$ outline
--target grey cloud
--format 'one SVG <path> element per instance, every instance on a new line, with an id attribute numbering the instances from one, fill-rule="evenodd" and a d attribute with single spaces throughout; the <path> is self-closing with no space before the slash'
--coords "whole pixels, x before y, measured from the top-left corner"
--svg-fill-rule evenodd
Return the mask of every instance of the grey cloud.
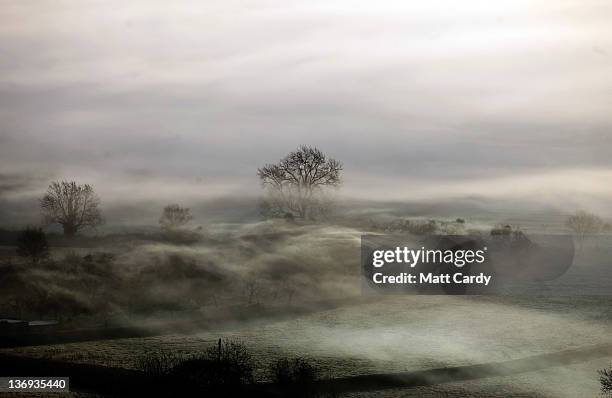
<path id="1" fill-rule="evenodd" d="M 35 186 L 41 181 L 40 177 L 33 176 L 21 174 L 0 174 L 0 196 L 3 196 L 3 194 L 10 193 L 18 191 L 24 191 L 30 189 Z"/>
<path id="2" fill-rule="evenodd" d="M 13 172 L 36 169 L 52 170 L 51 175 L 97 180 L 105 189 L 121 191 L 120 185 L 132 180 L 151 185 L 156 180 L 188 185 L 197 177 L 211 184 L 210 192 L 258 189 L 254 170 L 263 163 L 274 161 L 299 144 L 317 145 L 345 163 L 347 191 L 354 192 L 372 178 L 420 180 L 424 183 L 505 178 L 534 174 L 586 172 L 611 169 L 610 118 L 608 105 L 612 99 L 609 50 L 612 40 L 607 24 L 612 7 L 601 1 L 502 1 L 494 6 L 483 2 L 351 2 L 341 0 L 314 2 L 190 2 L 172 7 L 165 2 L 89 2 L 5 2 L 0 13 L 0 48 L 4 56 L 0 59 L 0 168 Z"/>

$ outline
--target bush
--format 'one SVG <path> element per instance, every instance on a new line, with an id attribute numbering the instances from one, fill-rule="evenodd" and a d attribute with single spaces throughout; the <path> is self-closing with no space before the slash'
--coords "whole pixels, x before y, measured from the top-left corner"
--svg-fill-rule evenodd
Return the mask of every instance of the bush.
<path id="1" fill-rule="evenodd" d="M 598 371 L 600 378 L 601 389 L 602 393 L 606 395 L 607 396 L 612 396 L 612 368 L 608 368 L 610 369 L 603 369 Z"/>
<path id="2" fill-rule="evenodd" d="M 272 380 L 280 386 L 303 386 L 310 385 L 315 382 L 318 378 L 319 373 L 318 369 L 304 358 L 299 357 L 293 359 L 285 358 L 279 359 L 272 367 Z"/>
<path id="3" fill-rule="evenodd" d="M 136 359 L 135 368 L 151 376 L 161 376 L 168 375 L 174 367 L 181 363 L 185 359 L 181 356 L 173 353 L 170 353 L 160 349 L 156 351 L 147 351 Z"/>
<path id="4" fill-rule="evenodd" d="M 167 377 L 173 379 L 173 383 L 177 383 L 183 386 L 186 390 L 201 391 L 225 391 L 238 390 L 253 382 L 253 363 L 251 355 L 245 345 L 240 342 L 229 340 L 219 340 L 217 346 L 208 348 L 203 354 L 186 357 L 161 350 L 148 352 L 137 359 L 136 368 L 151 376 L 158 377 Z"/>
<path id="5" fill-rule="evenodd" d="M 330 379 L 329 376 L 321 377 L 321 370 L 313 364 L 307 359 L 302 357 L 292 358 L 281 358 L 272 365 L 270 375 L 273 382 L 278 386 L 279 390 L 280 396 L 285 397 L 320 398 L 337 398 L 341 395 L 334 389 L 333 384 L 329 383 Z"/>
<path id="6" fill-rule="evenodd" d="M 218 375 L 217 383 L 222 384 L 232 384 L 236 385 L 243 384 L 247 384 L 253 382 L 253 360 L 251 355 L 246 346 L 241 341 L 223 340 L 219 339 L 217 347 L 211 347 L 207 349 L 204 355 L 204 359 L 216 363 Z"/>
<path id="7" fill-rule="evenodd" d="M 438 224 L 435 220 L 423 221 L 413 221 L 405 219 L 397 219 L 390 222 L 375 226 L 375 228 L 379 228 L 388 233 L 409 233 L 415 235 L 433 235 L 438 229 Z"/>
<path id="8" fill-rule="evenodd" d="M 221 361 L 221 362 L 201 357 L 197 357 L 183 361 L 172 369 L 170 375 L 178 379 L 182 382 L 195 386 L 204 391 L 213 391 L 221 389 L 238 389 L 252 382 L 252 369 L 245 369 L 245 367 L 236 363 Z"/>
<path id="9" fill-rule="evenodd" d="M 24 257 L 29 257 L 34 263 L 41 259 L 48 257 L 49 253 L 49 249 L 45 233 L 43 232 L 41 228 L 34 228 L 28 227 L 20 233 L 17 243 L 17 255 Z"/>
<path id="10" fill-rule="evenodd" d="M 64 255 L 62 259 L 58 260 L 58 268 L 66 272 L 79 272 L 83 261 L 83 257 L 73 250 L 68 250 Z"/>

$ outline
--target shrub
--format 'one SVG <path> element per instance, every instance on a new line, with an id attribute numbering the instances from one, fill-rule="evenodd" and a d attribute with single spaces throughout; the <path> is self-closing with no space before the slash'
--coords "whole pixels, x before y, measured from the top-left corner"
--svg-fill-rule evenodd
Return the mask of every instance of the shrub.
<path id="1" fill-rule="evenodd" d="M 237 390 L 253 382 L 253 363 L 251 355 L 245 345 L 240 342 L 229 340 L 219 340 L 217 346 L 208 348 L 203 354 L 186 357 L 161 350 L 147 352 L 136 360 L 136 368 L 151 376 L 169 378 L 187 390 L 212 392 Z"/>
<path id="2" fill-rule="evenodd" d="M 405 219 L 397 219 L 387 223 L 383 223 L 383 225 L 378 225 L 374 227 L 381 228 L 386 232 L 393 233 L 408 233 L 416 235 L 430 235 L 435 233 L 438 229 L 438 223 L 434 220 L 430 220 L 426 222 L 422 221 L 413 221 Z"/>
<path id="3" fill-rule="evenodd" d="M 171 370 L 180 363 L 185 360 L 182 356 L 162 350 L 161 349 L 156 351 L 147 351 L 136 359 L 135 368 L 151 376 L 162 376 L 170 374 Z"/>
<path id="4" fill-rule="evenodd" d="M 606 395 L 607 396 L 612 396 L 612 368 L 607 368 L 609 369 L 602 369 L 598 371 L 600 380 L 601 388 L 602 393 Z"/>
<path id="5" fill-rule="evenodd" d="M 322 377 L 320 369 L 313 364 L 307 359 L 302 357 L 292 358 L 284 358 L 280 359 L 273 364 L 271 368 L 271 379 L 279 388 L 280 396 L 285 397 L 320 398 L 337 398 L 341 395 L 333 388 L 333 383 L 328 383 L 331 379 L 327 376 Z"/>
<path id="6" fill-rule="evenodd" d="M 411 233 L 417 235 L 430 235 L 435 233 L 437 229 L 437 226 L 435 220 L 431 220 L 426 223 L 418 223 L 412 224 L 408 230 Z"/>
<path id="7" fill-rule="evenodd" d="M 79 254 L 73 250 L 69 250 L 71 251 L 66 252 L 62 259 L 58 261 L 60 265 L 59 266 L 66 271 L 71 272 L 75 272 L 79 271 L 82 261 L 83 263 L 83 258 Z"/>
<path id="8" fill-rule="evenodd" d="M 17 255 L 24 257 L 28 257 L 35 263 L 39 260 L 48 257 L 49 253 L 49 249 L 45 234 L 41 228 L 34 228 L 28 227 L 19 234 L 17 245 Z"/>
<path id="9" fill-rule="evenodd" d="M 299 386 L 301 387 L 311 385 L 318 379 L 319 370 L 306 359 L 301 357 L 292 359 L 286 358 L 280 359 L 273 364 L 271 373 L 272 380 L 280 386 L 284 387 L 295 386 Z"/>
<path id="10" fill-rule="evenodd" d="M 216 363 L 216 367 L 218 372 L 218 378 L 217 383 L 222 384 L 247 384 L 253 382 L 253 360 L 251 355 L 245 344 L 239 341 L 235 341 L 227 339 L 223 340 L 220 339 L 216 347 L 211 347 L 207 349 L 204 355 L 204 359 Z"/>
<path id="11" fill-rule="evenodd" d="M 251 355 L 245 345 L 239 342 L 228 340 L 219 340 L 218 346 L 209 348 L 202 354 L 181 361 L 170 370 L 169 375 L 178 383 L 185 386 L 194 391 L 202 391 L 212 393 L 224 393 L 240 391 L 247 385 L 253 383 L 253 365 Z"/>

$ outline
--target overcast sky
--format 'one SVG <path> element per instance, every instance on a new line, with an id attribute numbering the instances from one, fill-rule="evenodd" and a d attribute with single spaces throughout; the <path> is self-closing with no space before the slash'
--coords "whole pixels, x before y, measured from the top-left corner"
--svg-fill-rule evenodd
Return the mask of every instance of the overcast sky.
<path id="1" fill-rule="evenodd" d="M 185 194 L 201 197 L 259 191 L 255 168 L 276 160 L 300 144 L 315 145 L 345 164 L 344 194 L 392 199 L 427 195 L 500 193 L 569 194 L 573 190 L 612 198 L 612 3 L 608 0 L 386 1 L 382 0 L 174 1 L 86 1 L 2 0 L 0 10 L 0 195 L 34 194 L 44 189 L 51 178 L 72 178 L 96 184 L 101 196 L 169 196 L 181 188 Z"/>

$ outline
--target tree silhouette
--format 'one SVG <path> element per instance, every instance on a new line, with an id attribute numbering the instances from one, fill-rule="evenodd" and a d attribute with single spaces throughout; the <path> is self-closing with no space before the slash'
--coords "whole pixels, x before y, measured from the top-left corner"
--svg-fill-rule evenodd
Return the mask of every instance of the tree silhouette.
<path id="1" fill-rule="evenodd" d="M 182 207 L 177 204 L 170 204 L 165 207 L 159 220 L 159 223 L 162 229 L 168 231 L 174 231 L 184 226 L 191 221 L 193 217 L 189 208 Z"/>
<path id="2" fill-rule="evenodd" d="M 607 368 L 609 369 L 602 369 L 598 371 L 599 377 L 600 375 L 600 380 L 601 392 L 607 396 L 612 396 L 612 368 Z"/>
<path id="3" fill-rule="evenodd" d="M 578 237 L 580 244 L 584 241 L 586 235 L 598 233 L 602 231 L 604 224 L 602 219 L 594 214 L 581 210 L 568 217 L 566 224 Z"/>
<path id="4" fill-rule="evenodd" d="M 45 234 L 41 228 L 34 228 L 28 227 L 21 232 L 18 238 L 16 251 L 19 256 L 28 257 L 35 263 L 49 255 L 49 249 Z"/>
<path id="5" fill-rule="evenodd" d="M 328 205 L 322 195 L 325 188 L 339 186 L 341 182 L 340 174 L 343 165 L 338 161 L 328 157 L 316 147 L 300 146 L 297 150 L 292 152 L 275 164 L 270 164 L 258 169 L 258 174 L 263 186 L 268 188 L 268 202 L 266 206 L 268 211 L 277 215 L 285 216 L 289 214 L 302 218 L 314 218 L 316 213 L 323 211 Z"/>
<path id="6" fill-rule="evenodd" d="M 91 185 L 85 184 L 81 185 L 73 181 L 56 181 L 51 183 L 41 201 L 41 206 L 45 223 L 56 223 L 61 225 L 65 236 L 73 236 L 81 229 L 85 227 L 94 227 L 102 223 L 102 219 L 99 207 L 100 201 Z"/>

